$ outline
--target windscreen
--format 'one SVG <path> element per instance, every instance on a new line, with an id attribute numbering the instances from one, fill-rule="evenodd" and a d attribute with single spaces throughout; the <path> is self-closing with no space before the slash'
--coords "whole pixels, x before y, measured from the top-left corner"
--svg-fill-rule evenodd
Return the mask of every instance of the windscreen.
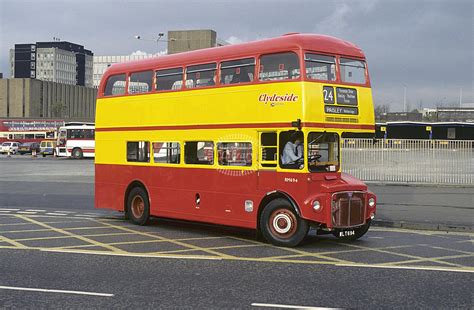
<path id="1" fill-rule="evenodd" d="M 308 167 L 311 172 L 337 172 L 339 169 L 339 137 L 337 133 L 315 132 L 311 132 L 308 136 Z"/>

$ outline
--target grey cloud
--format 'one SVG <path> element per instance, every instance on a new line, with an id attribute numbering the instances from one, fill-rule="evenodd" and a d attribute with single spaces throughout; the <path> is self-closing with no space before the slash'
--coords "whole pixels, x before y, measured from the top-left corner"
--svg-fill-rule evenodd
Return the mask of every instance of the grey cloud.
<path id="1" fill-rule="evenodd" d="M 336 36 L 354 43 L 361 47 L 367 56 L 373 88 L 375 101 L 379 103 L 390 103 L 393 111 L 402 107 L 403 87 L 407 85 L 409 99 L 413 104 L 422 101 L 426 107 L 442 100 L 446 103 L 456 102 L 462 86 L 464 101 L 474 102 L 473 85 L 473 3 L 468 0 L 443 1 L 439 0 L 425 1 L 396 0 L 329 1 L 325 0 L 265 1 L 244 0 L 236 1 L 91 1 L 46 1 L 1 0 L 0 5 L 0 72 L 9 73 L 8 50 L 18 43 L 50 40 L 54 36 L 66 40 L 82 44 L 97 55 L 124 55 L 139 50 L 151 53 L 166 49 L 166 44 L 134 40 L 133 36 L 137 34 L 150 38 L 161 32 L 177 29 L 215 29 L 221 39 L 233 37 L 245 41 L 277 36 L 289 32 L 313 32 Z"/>

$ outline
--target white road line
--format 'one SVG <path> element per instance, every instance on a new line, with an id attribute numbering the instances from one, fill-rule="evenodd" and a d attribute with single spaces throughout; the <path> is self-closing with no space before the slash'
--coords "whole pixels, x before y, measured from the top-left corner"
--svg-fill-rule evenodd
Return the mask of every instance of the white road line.
<path id="1" fill-rule="evenodd" d="M 35 214 L 38 212 L 26 211 L 18 211 L 17 214 Z"/>
<path id="2" fill-rule="evenodd" d="M 355 264 L 335 264 L 335 266 L 350 267 L 374 268 L 387 269 L 398 269 L 413 270 L 434 271 L 454 272 L 467 273 L 474 273 L 474 269 L 461 269 L 447 268 L 427 267 L 419 266 L 421 267 L 413 266 L 391 266 L 377 265 Z"/>
<path id="3" fill-rule="evenodd" d="M 45 214 L 50 215 L 65 216 L 69 214 L 61 213 L 47 213 Z"/>
<path id="4" fill-rule="evenodd" d="M 46 210 L 40 210 L 32 209 L 28 209 L 24 211 L 31 212 L 46 212 Z"/>
<path id="5" fill-rule="evenodd" d="M 56 293 L 68 294 L 85 295 L 95 296 L 106 297 L 112 297 L 115 295 L 113 294 L 102 293 L 90 292 L 79 291 L 61 290 L 50 289 L 30 288 L 20 287 L 4 286 L 0 286 L 0 289 L 12 290 L 27 291 L 39 292 Z"/>
<path id="6" fill-rule="evenodd" d="M 6 210 L 0 210 L 1 213 L 9 213 L 12 211 Z"/>
<path id="7" fill-rule="evenodd" d="M 18 211 L 21 209 L 16 209 L 6 208 L 0 207 L 1 210 L 8 211 Z"/>
<path id="8" fill-rule="evenodd" d="M 251 306 L 256 307 L 266 307 L 273 308 L 292 309 L 303 309 L 322 310 L 331 310 L 344 309 L 342 308 L 334 308 L 320 307 L 300 306 L 290 305 L 276 304 L 256 303 L 252 303 Z"/>

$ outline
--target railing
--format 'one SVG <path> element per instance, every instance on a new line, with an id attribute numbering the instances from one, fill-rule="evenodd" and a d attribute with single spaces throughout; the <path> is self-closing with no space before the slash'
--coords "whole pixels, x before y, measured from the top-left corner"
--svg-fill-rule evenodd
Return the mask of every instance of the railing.
<path id="1" fill-rule="evenodd" d="M 364 181 L 374 181 L 394 183 L 420 183 L 435 184 L 474 185 L 474 141 L 423 140 L 380 139 L 375 141 L 371 139 L 342 139 L 342 170 Z"/>

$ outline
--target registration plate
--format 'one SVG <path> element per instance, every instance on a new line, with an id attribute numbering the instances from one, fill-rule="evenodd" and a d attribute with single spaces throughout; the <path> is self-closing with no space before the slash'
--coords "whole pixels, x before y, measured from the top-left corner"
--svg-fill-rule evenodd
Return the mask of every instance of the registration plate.
<path id="1" fill-rule="evenodd" d="M 345 231 L 340 231 L 339 233 L 339 237 L 342 237 L 351 236 L 355 235 L 355 231 L 353 230 L 343 230 Z"/>

